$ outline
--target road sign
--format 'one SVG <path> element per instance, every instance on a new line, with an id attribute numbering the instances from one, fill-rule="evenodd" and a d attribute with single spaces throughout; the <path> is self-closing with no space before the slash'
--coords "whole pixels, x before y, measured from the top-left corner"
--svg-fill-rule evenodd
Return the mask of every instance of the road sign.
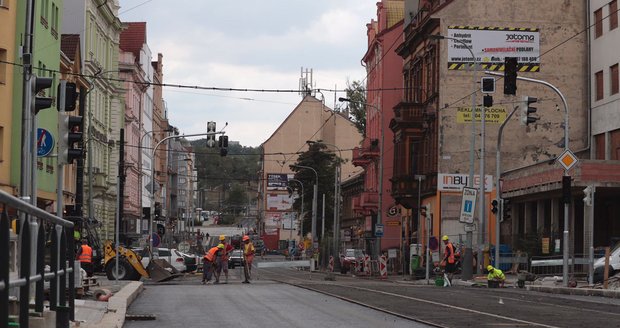
<path id="1" fill-rule="evenodd" d="M 178 245 L 178 250 L 184 253 L 188 253 L 190 249 L 190 243 L 183 241 L 185 242 L 180 242 Z"/>
<path id="2" fill-rule="evenodd" d="M 152 236 L 153 239 L 152 242 L 153 247 L 159 247 L 160 243 L 161 243 L 161 239 L 159 235 L 157 233 L 153 233 Z"/>
<path id="3" fill-rule="evenodd" d="M 473 224 L 474 220 L 474 212 L 476 203 L 477 189 L 466 187 L 464 187 L 462 194 L 462 201 L 460 217 L 459 221 L 463 223 Z"/>
<path id="4" fill-rule="evenodd" d="M 375 226 L 375 237 L 383 237 L 384 233 L 384 225 L 379 223 L 378 222 Z"/>
<path id="5" fill-rule="evenodd" d="M 578 158 L 574 155 L 570 149 L 566 149 L 558 158 L 557 161 L 563 166 L 566 171 L 570 170 L 572 167 L 578 163 Z"/>
<path id="6" fill-rule="evenodd" d="M 50 154 L 50 153 L 54 147 L 54 140 L 51 134 L 48 130 L 41 128 L 37 128 L 37 157 L 44 157 Z"/>

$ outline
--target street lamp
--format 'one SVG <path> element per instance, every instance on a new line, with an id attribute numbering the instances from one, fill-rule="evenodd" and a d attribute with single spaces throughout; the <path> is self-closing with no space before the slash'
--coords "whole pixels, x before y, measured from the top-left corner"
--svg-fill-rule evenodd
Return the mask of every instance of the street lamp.
<path id="1" fill-rule="evenodd" d="M 294 164 L 293 167 L 297 167 L 302 168 L 309 169 L 313 171 L 315 175 L 315 183 L 313 189 L 312 217 L 311 231 L 312 237 L 312 246 L 313 252 L 316 247 L 315 242 L 317 242 L 316 233 L 317 208 L 318 188 L 318 174 L 316 170 L 312 167 Z M 315 269 L 314 268 L 314 261 L 312 261 L 311 270 Z"/>
<path id="2" fill-rule="evenodd" d="M 301 188 L 301 206 L 300 225 L 300 234 L 302 238 L 302 242 L 303 240 L 303 216 L 305 215 L 304 210 L 304 185 L 301 180 L 295 179 L 289 179 L 289 181 L 294 181 L 300 184 Z"/>
<path id="3" fill-rule="evenodd" d="M 476 139 L 475 124 L 477 107 L 476 104 L 476 94 L 478 89 L 477 82 L 477 78 L 478 60 L 472 49 L 472 47 L 460 39 L 447 36 L 443 36 L 438 34 L 430 34 L 427 39 L 434 40 L 449 39 L 462 45 L 469 51 L 473 59 L 473 65 L 472 72 L 473 78 L 471 99 L 472 103 L 470 155 L 470 167 L 468 181 L 468 187 L 473 187 L 474 183 L 475 149 L 475 137 Z M 480 223 L 479 242 L 481 246 L 484 241 L 485 190 L 484 160 L 485 136 L 485 112 L 481 113 L 481 144 L 480 177 Z M 472 256 L 472 243 L 473 237 L 471 231 L 466 231 L 466 245 L 463 270 L 463 279 L 470 280 L 473 275 L 471 271 L 473 261 Z M 482 263 L 483 257 L 481 248 L 478 253 L 477 272 L 481 273 L 480 263 Z"/>
<path id="4" fill-rule="evenodd" d="M 382 222 L 383 200 L 383 165 L 384 143 L 384 128 L 382 112 L 377 106 L 367 103 L 356 101 L 346 98 L 340 97 L 339 101 L 343 102 L 347 102 L 360 104 L 374 108 L 377 112 L 379 116 L 380 126 L 380 132 L 381 138 L 380 142 L 379 165 L 379 177 L 378 182 L 379 186 L 378 191 L 379 201 L 377 215 L 377 222 L 378 224 Z M 380 240 L 378 237 L 377 242 L 377 257 L 379 254 L 381 249 L 380 244 Z"/>
<path id="5" fill-rule="evenodd" d="M 341 165 L 341 161 L 343 160 L 342 153 L 341 149 L 337 146 L 333 144 L 322 142 L 324 141 L 315 141 L 309 140 L 305 142 L 310 145 L 317 143 L 326 145 L 331 146 L 338 150 L 339 154 L 338 160 L 335 169 L 334 194 L 334 200 L 333 223 L 333 254 L 335 257 L 338 253 L 338 239 L 340 211 L 340 187 Z"/>

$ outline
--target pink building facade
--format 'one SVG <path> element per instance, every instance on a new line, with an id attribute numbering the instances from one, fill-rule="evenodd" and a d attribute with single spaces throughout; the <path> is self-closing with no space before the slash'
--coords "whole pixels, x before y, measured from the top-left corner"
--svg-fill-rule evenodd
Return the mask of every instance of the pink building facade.
<path id="1" fill-rule="evenodd" d="M 365 174 L 363 192 L 353 200 L 353 210 L 364 217 L 366 251 L 372 254 L 379 250 L 400 249 L 402 225 L 400 216 L 393 216 L 389 209 L 397 205 L 390 194 L 390 179 L 393 174 L 394 149 L 393 144 L 394 134 L 389 127 L 394 115 L 393 109 L 400 101 L 403 83 L 402 68 L 402 58 L 396 54 L 395 48 L 402 40 L 404 1 L 383 1 L 377 3 L 377 21 L 373 20 L 367 25 L 368 49 L 362 60 L 367 69 L 367 79 L 366 134 L 361 147 L 354 149 L 353 164 L 364 168 Z M 375 238 L 377 224 L 383 224 L 383 237 Z"/>

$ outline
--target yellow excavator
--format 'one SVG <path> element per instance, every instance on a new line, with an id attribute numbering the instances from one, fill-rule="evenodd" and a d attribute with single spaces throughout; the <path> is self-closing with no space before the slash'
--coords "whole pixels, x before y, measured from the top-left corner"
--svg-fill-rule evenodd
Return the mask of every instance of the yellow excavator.
<path id="1" fill-rule="evenodd" d="M 104 269 L 109 280 L 138 280 L 142 277 L 149 279 L 149 278 L 156 282 L 161 282 L 168 281 L 183 275 L 164 259 L 151 259 L 146 269 L 141 262 L 141 257 L 132 250 L 121 246 L 118 247 L 118 253 L 119 257 L 118 264 L 118 276 L 116 265 L 116 252 L 111 241 L 107 240 L 104 245 Z"/>

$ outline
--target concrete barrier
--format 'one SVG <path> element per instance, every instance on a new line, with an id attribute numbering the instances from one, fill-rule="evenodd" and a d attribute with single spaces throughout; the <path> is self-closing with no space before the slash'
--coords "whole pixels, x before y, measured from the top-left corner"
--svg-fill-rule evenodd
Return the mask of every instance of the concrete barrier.
<path id="1" fill-rule="evenodd" d="M 120 291 L 108 299 L 108 311 L 103 316 L 100 322 L 83 325 L 80 327 L 115 328 L 122 328 L 125 321 L 126 310 L 142 291 L 144 287 L 142 282 L 132 281 L 123 287 Z"/>

